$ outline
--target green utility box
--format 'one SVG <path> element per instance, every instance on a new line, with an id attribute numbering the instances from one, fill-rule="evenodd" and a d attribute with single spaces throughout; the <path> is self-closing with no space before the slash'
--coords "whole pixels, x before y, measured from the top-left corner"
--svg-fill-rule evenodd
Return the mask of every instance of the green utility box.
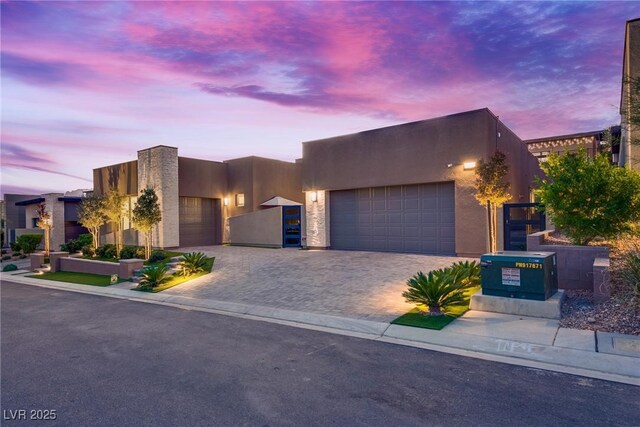
<path id="1" fill-rule="evenodd" d="M 556 254 L 552 252 L 536 252 L 505 251 L 486 254 L 481 256 L 481 278 L 483 295 L 487 295 L 543 301 L 549 298 L 556 292 L 558 287 Z"/>

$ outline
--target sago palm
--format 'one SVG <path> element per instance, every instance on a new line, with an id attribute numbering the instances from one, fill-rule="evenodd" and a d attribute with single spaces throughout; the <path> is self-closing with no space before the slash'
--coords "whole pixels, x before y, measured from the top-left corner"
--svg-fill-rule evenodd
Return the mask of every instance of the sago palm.
<path id="1" fill-rule="evenodd" d="M 461 261 L 453 264 L 448 268 L 459 275 L 459 284 L 466 288 L 477 286 L 481 285 L 481 268 L 480 264 L 476 261 Z"/>
<path id="2" fill-rule="evenodd" d="M 140 282 L 138 289 L 149 291 L 167 282 L 171 278 L 167 275 L 168 269 L 167 265 L 161 264 L 159 265 L 150 267 L 146 267 L 143 271 Z"/>
<path id="3" fill-rule="evenodd" d="M 184 276 L 188 276 L 204 271 L 206 267 L 208 260 L 205 254 L 201 252 L 192 252 L 183 255 L 183 259 L 180 265 L 182 269 L 182 273 Z"/>
<path id="4" fill-rule="evenodd" d="M 443 270 L 430 271 L 427 276 L 423 272 L 419 272 L 407 281 L 409 289 L 401 294 L 407 302 L 426 305 L 429 309 L 429 315 L 439 316 L 444 314 L 442 310 L 451 305 L 464 302 L 464 288 L 456 282 L 459 280 Z"/>

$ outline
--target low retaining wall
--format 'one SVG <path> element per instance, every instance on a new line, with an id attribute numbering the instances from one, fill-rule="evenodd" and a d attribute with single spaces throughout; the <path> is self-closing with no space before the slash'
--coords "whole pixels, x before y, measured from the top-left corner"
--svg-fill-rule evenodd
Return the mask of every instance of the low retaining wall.
<path id="1" fill-rule="evenodd" d="M 564 289 L 587 289 L 595 292 L 594 285 L 594 267 L 601 268 L 602 262 L 598 261 L 598 267 L 594 266 L 596 259 L 609 259 L 609 247 L 565 245 L 550 245 L 544 244 L 546 236 L 555 230 L 547 230 L 531 234 L 527 236 L 527 251 L 540 251 L 555 252 L 557 256 L 558 284 L 559 288 Z M 598 274 L 601 275 L 601 270 L 598 270 Z M 602 277 L 599 277 L 598 280 L 602 281 Z"/>
<path id="2" fill-rule="evenodd" d="M 133 259 L 121 260 L 117 263 L 79 258 L 74 257 L 70 257 L 68 252 L 52 252 L 50 255 L 51 272 L 62 271 L 84 273 L 104 275 L 110 275 L 117 274 L 119 278 L 128 279 L 132 277 L 134 270 L 142 268 L 144 260 L 138 259 Z"/>

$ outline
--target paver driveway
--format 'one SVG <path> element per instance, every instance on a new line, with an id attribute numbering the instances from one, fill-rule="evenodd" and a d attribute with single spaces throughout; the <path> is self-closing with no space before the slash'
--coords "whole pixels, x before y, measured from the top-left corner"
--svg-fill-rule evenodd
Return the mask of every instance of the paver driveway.
<path id="1" fill-rule="evenodd" d="M 379 321 L 389 321 L 413 307 L 403 301 L 401 294 L 406 288 L 406 280 L 420 270 L 425 272 L 449 265 L 461 259 L 453 257 L 346 251 L 313 251 L 294 249 L 272 249 L 224 246 L 209 246 L 180 249 L 186 251 L 197 250 L 216 257 L 213 274 L 167 290 L 163 293 L 287 309 Z"/>

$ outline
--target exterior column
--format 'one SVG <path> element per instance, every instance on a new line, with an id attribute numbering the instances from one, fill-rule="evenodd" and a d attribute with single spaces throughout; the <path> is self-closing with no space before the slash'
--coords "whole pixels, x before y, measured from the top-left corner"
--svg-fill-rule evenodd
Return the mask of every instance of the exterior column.
<path id="1" fill-rule="evenodd" d="M 326 249 L 330 247 L 330 224 L 329 205 L 330 199 L 328 191 L 305 191 L 306 240 L 307 247 L 311 249 Z"/>
<path id="2" fill-rule="evenodd" d="M 179 203 L 178 180 L 178 149 L 174 147 L 162 146 L 158 146 L 138 151 L 138 197 L 142 189 L 149 188 L 154 189 L 158 197 L 163 219 L 153 230 L 153 246 L 164 248 L 179 246 Z"/>

